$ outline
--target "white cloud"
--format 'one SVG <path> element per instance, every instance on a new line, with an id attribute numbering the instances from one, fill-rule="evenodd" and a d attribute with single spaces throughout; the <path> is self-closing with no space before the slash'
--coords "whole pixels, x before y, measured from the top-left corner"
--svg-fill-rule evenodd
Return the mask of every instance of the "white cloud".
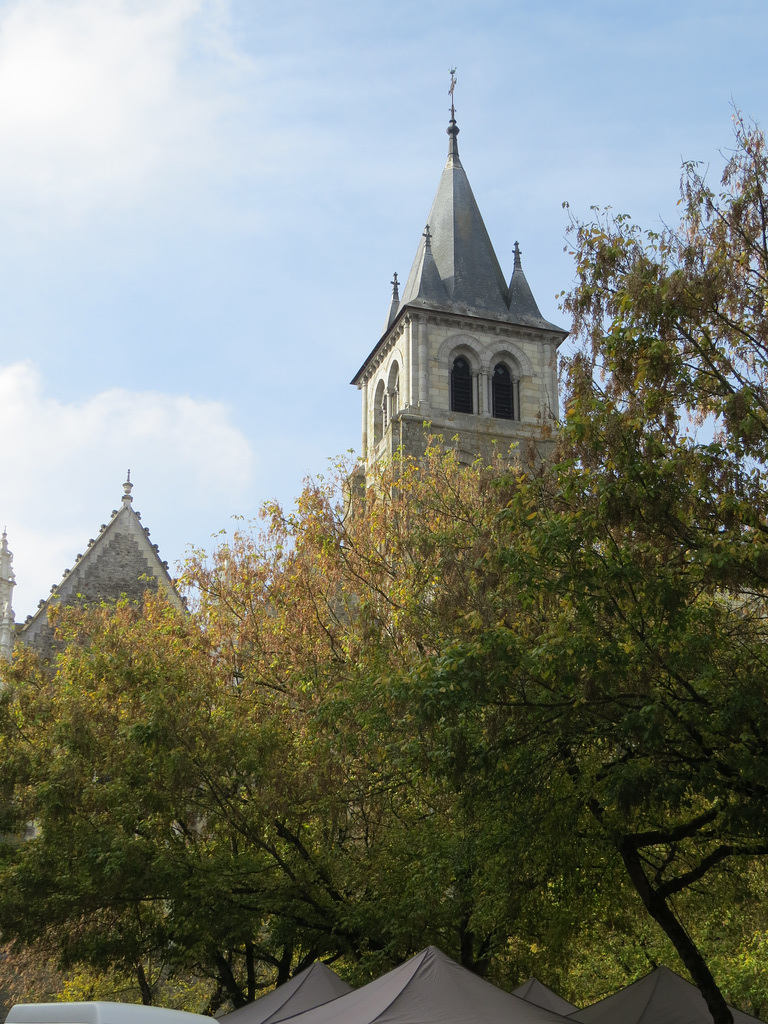
<path id="1" fill-rule="evenodd" d="M 189 175 L 222 159 L 220 140 L 215 139 L 220 121 L 236 101 L 232 80 L 221 70 L 247 66 L 226 37 L 227 0 L 12 0 L 0 10 L 0 194 L 16 203 L 63 205 L 75 210 L 105 203 L 135 201 L 150 182 L 169 171 Z"/>
<path id="2" fill-rule="evenodd" d="M 145 522 L 162 541 L 161 555 L 171 561 L 183 552 L 187 540 L 200 533 L 201 523 L 244 501 L 253 480 L 255 456 L 248 441 L 231 422 L 229 410 L 220 403 L 164 394 L 111 389 L 78 402 L 67 403 L 44 395 L 39 372 L 29 362 L 0 367 L 0 494 L 0 526 L 7 525 L 10 548 L 14 551 L 17 585 L 14 601 L 17 615 L 29 613 L 74 559 L 119 501 L 127 468 L 133 471 L 135 507 L 146 512 Z"/>

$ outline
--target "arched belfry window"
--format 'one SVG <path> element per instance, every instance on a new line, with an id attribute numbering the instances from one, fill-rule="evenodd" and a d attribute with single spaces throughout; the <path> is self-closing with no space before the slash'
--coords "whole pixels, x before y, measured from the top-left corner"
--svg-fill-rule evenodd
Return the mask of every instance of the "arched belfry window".
<path id="1" fill-rule="evenodd" d="M 373 412 L 374 430 L 374 444 L 378 444 L 381 439 L 386 428 L 386 397 L 384 381 L 379 381 L 375 392 Z"/>
<path id="2" fill-rule="evenodd" d="M 459 356 L 454 360 L 451 372 L 450 390 L 451 404 L 451 410 L 466 413 L 473 413 L 472 378 L 470 365 L 466 358 Z"/>
<path id="3" fill-rule="evenodd" d="M 494 418 L 516 419 L 515 383 L 507 366 L 501 362 L 495 365 L 492 381 L 492 405 Z"/>
<path id="4" fill-rule="evenodd" d="M 396 361 L 390 369 L 388 381 L 389 413 L 389 419 L 393 418 L 398 412 L 400 408 L 400 390 L 399 367 Z"/>

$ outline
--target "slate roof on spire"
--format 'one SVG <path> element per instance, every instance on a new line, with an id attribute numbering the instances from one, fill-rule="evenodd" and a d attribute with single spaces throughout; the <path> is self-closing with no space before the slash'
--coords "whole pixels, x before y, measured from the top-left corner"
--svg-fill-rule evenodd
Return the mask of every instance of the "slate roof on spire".
<path id="1" fill-rule="evenodd" d="M 400 307 L 406 304 L 431 308 L 442 308 L 449 302 L 449 297 L 435 261 L 432 246 L 432 235 L 430 226 L 428 222 L 423 233 Z"/>
<path id="2" fill-rule="evenodd" d="M 459 132 L 452 106 L 448 132 L 449 138 L 448 156 L 427 221 L 429 237 L 422 237 L 398 306 L 391 299 L 385 332 L 350 382 L 358 385 L 370 361 L 385 342 L 389 331 L 405 308 L 412 307 L 463 314 L 553 332 L 565 339 L 568 331 L 542 318 L 522 269 L 518 247 L 512 278 L 508 287 L 459 156 L 457 139 Z"/>
<path id="3" fill-rule="evenodd" d="M 557 331 L 565 336 L 567 332 L 542 317 L 523 273 L 517 249 L 512 281 L 508 287 L 459 156 L 457 136 L 460 132 L 452 112 L 448 129 L 449 141 L 448 156 L 428 218 L 431 235 L 432 263 L 425 259 L 425 244 L 421 241 L 405 287 L 398 312 L 407 306 L 417 305 L 486 317 L 522 325 Z M 442 289 L 438 288 L 433 274 L 436 269 Z"/>
<path id="4" fill-rule="evenodd" d="M 508 291 L 509 301 L 509 316 L 513 323 L 534 327 L 552 330 L 560 330 L 555 325 L 545 320 L 540 312 L 522 268 L 521 254 L 517 240 L 514 244 L 514 267 Z"/>
<path id="5" fill-rule="evenodd" d="M 433 259 L 445 294 L 437 307 L 489 316 L 495 319 L 508 319 L 506 283 L 466 174 L 459 157 L 457 137 L 459 130 L 452 117 L 449 126 L 449 153 L 428 218 L 431 234 Z M 423 273 L 425 268 L 423 257 L 424 246 L 421 242 L 402 296 L 401 307 L 412 304 L 424 293 Z M 434 285 L 430 282 L 429 290 L 434 292 Z"/>

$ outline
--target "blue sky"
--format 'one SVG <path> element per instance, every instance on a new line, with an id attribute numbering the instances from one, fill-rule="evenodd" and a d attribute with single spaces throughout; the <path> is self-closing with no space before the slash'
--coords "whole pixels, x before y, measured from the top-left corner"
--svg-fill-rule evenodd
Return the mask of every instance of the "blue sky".
<path id="1" fill-rule="evenodd" d="M 456 104 L 461 156 L 503 268 L 509 276 L 513 243 L 520 240 L 526 274 L 545 317 L 563 324 L 555 296 L 572 282 L 563 200 L 582 218 L 594 204 L 630 214 L 645 227 L 674 222 L 681 160 L 701 159 L 716 180 L 731 139 L 732 103 L 764 125 L 768 100 L 768 7 L 762 2 L 501 2 L 324 0 L 0 0 L 0 517 L 15 556 L 17 620 L 24 620 L 118 505 L 127 467 L 135 481 L 134 503 L 172 567 L 190 545 L 212 546 L 211 535 L 233 526 L 232 515 L 254 516 L 264 499 L 293 500 L 305 475 L 322 472 L 328 458 L 360 445 L 359 394 L 347 383 L 378 339 L 386 315 L 392 271 L 407 276 L 446 156 L 449 67 L 457 66 Z"/>

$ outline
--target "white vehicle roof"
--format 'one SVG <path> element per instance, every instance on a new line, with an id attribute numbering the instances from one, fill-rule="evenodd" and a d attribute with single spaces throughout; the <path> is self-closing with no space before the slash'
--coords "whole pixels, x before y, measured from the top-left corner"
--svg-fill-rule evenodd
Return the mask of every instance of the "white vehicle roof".
<path id="1" fill-rule="evenodd" d="M 66 1002 L 17 1004 L 12 1007 L 6 1018 L 7 1024 L 213 1024 L 210 1017 L 183 1011 L 142 1005 L 102 1001 L 87 1002 Z"/>

